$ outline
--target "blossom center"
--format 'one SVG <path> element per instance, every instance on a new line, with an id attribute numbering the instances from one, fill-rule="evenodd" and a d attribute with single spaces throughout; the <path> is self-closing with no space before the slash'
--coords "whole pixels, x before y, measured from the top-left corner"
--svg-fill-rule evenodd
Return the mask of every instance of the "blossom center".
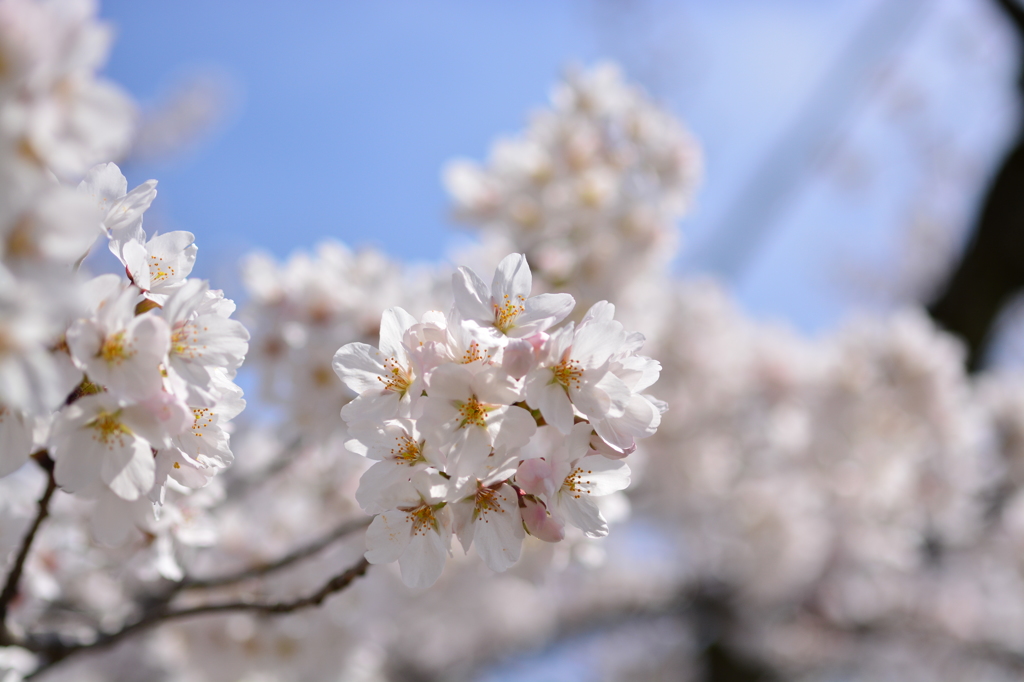
<path id="1" fill-rule="evenodd" d="M 425 460 L 422 456 L 420 445 L 408 435 L 396 436 L 396 447 L 392 448 L 390 452 L 393 459 L 400 463 L 412 466 L 419 462 Z"/>
<path id="2" fill-rule="evenodd" d="M 202 355 L 201 351 L 197 350 L 198 346 L 198 329 L 195 324 L 183 323 L 178 323 L 172 332 L 170 353 L 176 355 L 186 357 L 193 359 Z"/>
<path id="3" fill-rule="evenodd" d="M 106 337 L 101 347 L 99 355 L 109 364 L 114 364 L 119 365 L 124 361 L 132 357 L 135 353 L 125 341 L 125 332 L 122 330 L 110 336 Z"/>
<path id="4" fill-rule="evenodd" d="M 469 364 L 476 361 L 485 359 L 489 361 L 491 357 L 491 350 L 486 353 L 481 352 L 480 345 L 476 340 L 470 342 L 469 347 L 464 353 L 461 360 L 461 364 Z"/>
<path id="5" fill-rule="evenodd" d="M 408 511 L 412 521 L 412 535 L 424 535 L 429 531 L 440 532 L 438 523 L 434 513 L 434 509 L 425 503 L 419 507 Z"/>
<path id="6" fill-rule="evenodd" d="M 385 376 L 378 376 L 378 380 L 384 384 L 384 390 L 389 390 L 399 394 L 403 398 L 412 382 L 411 372 L 402 366 L 393 356 L 385 360 L 383 364 L 385 372 Z"/>
<path id="7" fill-rule="evenodd" d="M 576 467 L 563 481 L 562 488 L 572 495 L 575 499 L 579 499 L 582 493 L 590 494 L 590 490 L 586 488 L 594 482 L 585 478 L 585 476 L 592 474 L 592 470 L 588 470 L 584 471 L 581 467 Z"/>
<path id="8" fill-rule="evenodd" d="M 165 263 L 163 258 L 155 255 L 150 255 L 150 259 L 148 264 L 150 272 L 150 279 L 152 284 L 156 284 L 165 280 L 170 277 L 175 275 L 176 271 L 174 267 Z"/>
<path id="9" fill-rule="evenodd" d="M 194 417 L 194 421 L 191 428 L 194 436 L 203 437 L 205 429 L 212 427 L 215 423 L 215 413 L 209 408 L 203 407 L 201 408 L 192 408 Z"/>
<path id="10" fill-rule="evenodd" d="M 554 382 L 561 384 L 564 388 L 568 389 L 573 386 L 579 391 L 583 370 L 579 361 L 567 357 L 558 364 L 551 368 Z"/>
<path id="11" fill-rule="evenodd" d="M 492 512 L 501 513 L 505 511 L 500 507 L 497 490 L 489 487 L 479 487 L 475 496 L 475 507 L 473 513 L 473 521 L 482 518 L 487 523 L 489 523 L 488 514 Z"/>
<path id="12" fill-rule="evenodd" d="M 461 420 L 460 429 L 470 424 L 482 427 L 486 427 L 486 413 L 494 409 L 493 406 L 482 404 L 474 394 L 467 401 L 463 402 L 456 402 Z"/>
<path id="13" fill-rule="evenodd" d="M 105 444 L 109 445 L 114 442 L 120 447 L 125 447 L 124 437 L 132 435 L 132 431 L 119 420 L 120 410 L 113 413 L 102 413 L 85 425 L 95 431 L 93 438 Z"/>
<path id="14" fill-rule="evenodd" d="M 501 304 L 495 303 L 493 307 L 495 316 L 494 323 L 497 328 L 504 333 L 507 333 L 514 325 L 515 320 L 521 313 L 525 312 L 525 297 L 521 295 L 516 295 L 514 299 L 505 294 Z"/>

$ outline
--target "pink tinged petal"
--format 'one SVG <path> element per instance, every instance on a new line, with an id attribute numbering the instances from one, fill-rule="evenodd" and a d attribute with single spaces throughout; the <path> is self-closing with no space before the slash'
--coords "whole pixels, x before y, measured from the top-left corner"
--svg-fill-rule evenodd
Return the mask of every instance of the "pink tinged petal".
<path id="1" fill-rule="evenodd" d="M 89 169 L 76 189 L 96 199 L 96 205 L 101 217 L 105 217 L 111 205 L 127 194 L 127 180 L 114 162 L 98 164 Z"/>
<path id="2" fill-rule="evenodd" d="M 502 368 L 513 378 L 519 379 L 526 375 L 533 367 L 535 363 L 535 352 L 533 344 L 528 339 L 511 339 L 503 351 Z"/>
<path id="3" fill-rule="evenodd" d="M 103 343 L 103 332 L 93 320 L 85 319 L 77 319 L 66 332 L 66 342 L 76 365 L 81 368 L 87 367 L 89 361 L 99 353 Z"/>
<path id="4" fill-rule="evenodd" d="M 612 459 L 622 459 L 635 452 L 637 447 L 635 441 L 633 441 L 622 447 L 617 447 L 610 444 L 603 440 L 597 433 L 593 433 L 589 442 L 591 448 L 603 456 Z"/>
<path id="5" fill-rule="evenodd" d="M 512 449 L 526 445 L 536 432 L 537 426 L 534 417 L 525 409 L 515 406 L 500 409 L 505 411 L 500 421 L 500 427 L 494 439 L 494 446 Z"/>
<path id="6" fill-rule="evenodd" d="M 618 448 L 629 448 L 637 439 L 652 435 L 660 424 L 661 414 L 653 404 L 639 395 L 634 395 L 630 401 L 624 413 L 619 416 L 591 420 L 595 430 L 599 436 L 611 445 Z"/>
<path id="7" fill-rule="evenodd" d="M 554 471 L 550 463 L 543 459 L 527 459 L 520 464 L 516 473 L 516 482 L 518 486 L 528 493 L 545 497 L 549 497 L 555 493 L 561 484 L 561 480 L 555 480 Z"/>
<path id="8" fill-rule="evenodd" d="M 348 451 L 361 456 L 369 457 L 370 449 L 368 445 L 363 443 L 360 439 L 356 438 L 345 441 L 344 446 Z"/>
<path id="9" fill-rule="evenodd" d="M 9 408 L 0 405 L 0 478 L 17 470 L 28 460 L 33 444 L 33 435 L 30 421 L 25 419 L 23 415 Z"/>
<path id="10" fill-rule="evenodd" d="M 601 321 L 613 321 L 615 309 L 614 305 L 607 301 L 599 301 L 592 306 L 585 315 L 580 325 Z"/>
<path id="11" fill-rule="evenodd" d="M 566 462 L 575 462 L 579 459 L 587 455 L 590 450 L 589 443 L 592 431 L 591 426 L 587 423 L 582 422 L 574 425 L 568 438 L 564 439 L 563 446 L 564 450 L 567 454 Z"/>
<path id="12" fill-rule="evenodd" d="M 146 243 L 147 255 L 145 265 L 152 287 L 156 289 L 181 282 L 192 272 L 198 248 L 194 245 L 194 235 L 186 231 L 173 231 L 155 236 Z"/>
<path id="13" fill-rule="evenodd" d="M 484 463 L 491 451 L 492 445 L 490 437 L 485 428 L 470 425 L 456 432 L 456 438 L 448 454 L 449 472 L 459 479 L 474 475 L 483 467 Z"/>
<path id="14" fill-rule="evenodd" d="M 125 407 L 123 415 L 132 430 L 150 441 L 154 446 L 167 440 L 169 436 L 179 435 L 189 430 L 194 422 L 194 413 L 180 397 L 164 391 L 160 391 L 136 405 Z"/>
<path id="15" fill-rule="evenodd" d="M 473 392 L 471 387 L 474 377 L 473 371 L 467 366 L 455 364 L 445 364 L 436 368 L 430 376 L 428 394 L 432 398 L 462 401 L 466 400 Z"/>
<path id="16" fill-rule="evenodd" d="M 395 504 L 403 504 L 409 481 L 418 468 L 404 463 L 397 463 L 389 461 L 380 461 L 371 466 L 360 478 L 356 494 L 356 499 L 363 511 L 369 514 L 377 514 L 394 508 Z M 420 470 L 427 465 L 419 464 Z"/>
<path id="17" fill-rule="evenodd" d="M 341 410 L 341 416 L 348 424 L 354 424 L 378 422 L 394 418 L 399 416 L 399 408 L 401 401 L 399 394 L 393 391 L 384 390 L 380 391 L 368 390 L 345 405 Z"/>
<path id="18" fill-rule="evenodd" d="M 574 497 L 563 490 L 559 497 L 558 511 L 563 514 L 569 523 L 583 531 L 589 537 L 595 538 L 608 536 L 608 526 L 593 498 L 584 493 L 579 497 Z"/>
<path id="19" fill-rule="evenodd" d="M 472 520 L 476 508 L 475 497 L 470 483 L 467 487 L 472 496 L 449 505 L 452 512 L 454 528 L 454 532 L 465 552 L 469 552 L 474 539 L 476 527 Z"/>
<path id="20" fill-rule="evenodd" d="M 176 328 L 175 343 L 172 348 L 173 358 L 180 360 L 184 364 L 198 364 L 236 369 L 242 362 L 248 350 L 249 332 L 241 322 L 214 315 L 201 315 L 186 325 Z"/>
<path id="21" fill-rule="evenodd" d="M 533 536 L 546 542 L 553 543 L 563 540 L 565 536 L 564 522 L 549 514 L 545 505 L 541 501 L 527 495 L 524 499 L 524 507 L 520 508 L 520 512 L 527 531 Z"/>
<path id="22" fill-rule="evenodd" d="M 472 391 L 481 403 L 496 405 L 510 405 L 521 400 L 520 391 L 511 378 L 501 367 L 487 367 L 477 371 L 471 378 Z"/>
<path id="23" fill-rule="evenodd" d="M 149 492 L 155 482 L 155 464 L 151 449 L 148 443 L 137 438 L 132 445 L 130 459 L 121 466 L 114 457 L 105 457 L 100 470 L 101 477 L 114 493 L 125 500 L 135 500 Z"/>
<path id="24" fill-rule="evenodd" d="M 150 271 L 147 265 L 148 255 L 145 246 L 138 241 L 131 240 L 125 243 L 121 249 L 121 258 L 134 284 L 144 291 L 149 291 L 152 285 Z"/>
<path id="25" fill-rule="evenodd" d="M 416 470 L 411 479 L 413 486 L 422 500 L 430 504 L 435 504 L 439 502 L 448 500 L 453 487 L 451 483 L 438 472 L 424 469 Z M 446 511 L 438 518 L 447 519 Z"/>
<path id="26" fill-rule="evenodd" d="M 509 332 L 510 336 L 518 337 L 529 336 L 545 330 L 559 323 L 570 314 L 575 305 L 575 301 L 570 294 L 543 294 L 527 299 L 524 312 L 516 319 L 515 326 Z"/>
<path id="27" fill-rule="evenodd" d="M 455 306 L 464 319 L 487 323 L 493 321 L 494 310 L 491 306 L 491 291 L 475 272 L 465 267 L 460 267 L 452 277 L 452 287 Z"/>
<path id="28" fill-rule="evenodd" d="M 156 471 L 156 483 L 159 487 L 169 477 L 185 487 L 192 489 L 199 489 L 206 486 L 212 478 L 213 470 L 208 468 L 202 467 L 181 450 L 177 448 L 160 449 L 155 457 Z"/>
<path id="29" fill-rule="evenodd" d="M 489 485 L 499 481 L 503 481 L 514 475 L 520 458 L 519 449 L 506 450 L 502 448 L 497 448 L 486 458 L 476 473 L 482 484 Z"/>
<path id="30" fill-rule="evenodd" d="M 572 402 L 583 414 L 592 420 L 598 418 L 609 416 L 615 417 L 623 414 L 631 399 L 632 395 L 628 387 L 621 379 L 611 372 L 604 372 L 596 382 L 592 378 L 593 372 L 586 371 L 583 376 L 583 380 L 577 389 L 576 384 L 569 384 L 569 395 Z"/>
<path id="31" fill-rule="evenodd" d="M 639 375 L 630 388 L 635 392 L 641 392 L 648 388 L 658 380 L 662 368 L 659 362 L 650 358 L 642 356 L 632 356 L 622 360 L 622 365 L 627 368 L 639 373 Z"/>
<path id="32" fill-rule="evenodd" d="M 399 558 L 402 579 L 406 586 L 413 588 L 426 588 L 434 584 L 443 571 L 446 559 L 447 549 L 443 540 L 439 534 L 432 530 L 425 530 L 418 533 L 414 533 L 405 550 Z"/>
<path id="33" fill-rule="evenodd" d="M 171 325 L 176 327 L 178 323 L 186 322 L 191 318 L 204 298 L 209 286 L 206 281 L 198 279 L 192 279 L 187 281 L 170 296 L 163 306 L 162 311 L 163 316 Z"/>
<path id="34" fill-rule="evenodd" d="M 161 318 L 151 314 L 144 314 L 136 317 L 125 329 L 126 353 L 130 354 L 123 363 L 106 361 L 107 369 L 107 381 L 99 380 L 110 387 L 116 387 L 135 399 L 143 400 L 162 390 L 163 382 L 160 365 L 165 359 L 170 346 L 170 330 L 166 322 Z M 93 367 L 100 363 L 92 362 Z"/>
<path id="35" fill-rule="evenodd" d="M 560 384 L 554 381 L 552 371 L 548 368 L 540 368 L 530 373 L 527 377 L 525 386 L 527 402 L 532 408 L 539 409 L 546 423 L 552 426 L 565 435 L 569 433 L 575 420 L 571 402 L 564 387 Z"/>
<path id="36" fill-rule="evenodd" d="M 358 342 L 347 344 L 339 349 L 334 356 L 332 365 L 336 373 L 344 384 L 358 395 L 369 390 L 381 390 L 382 386 L 381 377 L 385 372 L 383 363 L 385 358 L 377 349 L 364 343 Z"/>
<path id="37" fill-rule="evenodd" d="M 422 413 L 418 423 L 422 435 L 433 448 L 445 448 L 450 442 L 459 426 L 459 412 L 449 400 L 429 396 L 421 400 Z"/>
<path id="38" fill-rule="evenodd" d="M 490 292 L 494 300 L 499 304 L 507 297 L 513 301 L 520 297 L 525 299 L 529 297 L 532 289 L 532 275 L 525 256 L 521 254 L 508 254 L 499 264 L 493 277 Z"/>
<path id="39" fill-rule="evenodd" d="M 572 358 L 580 361 L 584 368 L 593 368 L 603 366 L 621 346 L 624 338 L 624 331 L 620 323 L 613 321 L 609 322 L 599 322 L 580 327 L 574 338 L 571 354 Z"/>
<path id="40" fill-rule="evenodd" d="M 577 464 L 577 469 L 581 471 L 579 478 L 578 489 L 599 496 L 607 495 L 628 488 L 630 481 L 630 471 L 628 466 L 620 460 L 611 460 L 599 455 L 593 455 L 582 458 Z"/>
<path id="41" fill-rule="evenodd" d="M 390 510 L 375 517 L 367 530 L 366 537 L 367 550 L 364 557 L 372 564 L 379 564 L 390 563 L 398 560 L 410 542 L 413 525 L 412 517 L 407 513 L 400 510 Z"/>
<path id="42" fill-rule="evenodd" d="M 525 536 L 522 519 L 519 512 L 517 494 L 510 486 L 504 485 L 494 492 L 487 505 L 477 505 L 476 519 L 473 523 L 475 527 L 476 549 L 488 567 L 497 572 L 503 572 L 517 562 L 521 552 L 522 542 Z"/>
<path id="43" fill-rule="evenodd" d="M 405 356 L 405 351 L 403 347 L 403 341 L 406 330 L 417 323 L 414 317 L 400 307 L 395 307 L 387 310 L 383 313 L 380 326 L 380 336 L 379 347 L 381 354 L 385 357 L 391 357 L 402 360 Z"/>

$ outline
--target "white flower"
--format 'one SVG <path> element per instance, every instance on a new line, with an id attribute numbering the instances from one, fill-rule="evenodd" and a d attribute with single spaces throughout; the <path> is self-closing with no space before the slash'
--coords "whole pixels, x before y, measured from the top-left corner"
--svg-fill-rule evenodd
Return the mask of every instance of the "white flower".
<path id="1" fill-rule="evenodd" d="M 216 399 L 214 406 L 189 406 L 193 416 L 189 429 L 171 439 L 173 446 L 181 450 L 193 460 L 204 466 L 227 467 L 233 460 L 233 454 L 230 448 L 230 434 L 227 423 L 245 408 L 245 401 L 242 397 L 242 390 L 228 379 L 224 370 L 211 370 Z"/>
<path id="2" fill-rule="evenodd" d="M 346 447 L 351 451 L 377 461 L 362 475 L 355 497 L 364 511 L 373 515 L 396 507 L 395 495 L 400 493 L 416 473 L 429 467 L 444 469 L 443 458 L 438 450 L 428 445 L 419 433 L 415 421 L 408 419 L 387 420 L 380 425 L 352 429 L 353 439 L 346 442 Z"/>
<path id="3" fill-rule="evenodd" d="M 135 308 L 139 298 L 136 288 L 129 287 L 113 297 L 106 300 L 93 318 L 77 320 L 67 332 L 67 344 L 76 363 L 93 381 L 120 395 L 136 399 L 145 399 L 162 390 L 163 378 L 161 368 L 170 347 L 170 330 L 166 322 L 151 312 L 135 316 Z"/>
<path id="4" fill-rule="evenodd" d="M 568 294 L 542 294 L 531 298 L 532 278 L 525 256 L 521 254 L 510 254 L 501 261 L 496 270 L 490 288 L 485 284 L 476 273 L 465 267 L 460 267 L 452 279 L 455 305 L 462 319 L 473 322 L 495 334 L 513 337 L 526 337 L 543 331 L 563 320 L 571 311 L 574 305 L 574 299 Z"/>
<path id="5" fill-rule="evenodd" d="M 456 533 L 464 549 L 468 551 L 475 541 L 477 550 L 484 561 L 492 570 L 499 572 L 506 570 L 518 561 L 525 534 L 518 504 L 518 495 L 514 488 L 504 482 L 485 486 L 481 482 L 471 496 L 452 504 Z"/>
<path id="6" fill-rule="evenodd" d="M 401 497 L 404 503 L 401 507 L 387 511 L 375 517 L 367 531 L 366 539 L 367 551 L 364 557 L 372 564 L 388 563 L 399 560 L 403 582 L 410 587 L 428 587 L 434 583 L 443 571 L 446 555 L 450 553 L 451 533 L 451 513 L 444 501 L 447 491 L 447 484 L 439 475 L 420 472 L 408 483 Z"/>
<path id="7" fill-rule="evenodd" d="M 565 520 L 584 531 L 589 537 L 602 537 L 608 534 L 607 524 L 592 496 L 603 496 L 626 488 L 630 480 L 630 470 L 624 462 L 611 460 L 595 453 L 588 447 L 592 429 L 586 422 L 574 425 L 571 433 L 551 453 L 543 462 L 532 459 L 524 461 L 515 479 L 524 491 L 548 500 L 547 510 L 558 520 Z"/>
<path id="8" fill-rule="evenodd" d="M 428 396 L 423 398 L 423 413 L 418 426 L 427 440 L 447 454 L 448 462 L 447 472 L 461 480 L 471 476 L 485 478 L 486 461 L 492 450 L 513 449 L 526 444 L 536 431 L 536 421 L 528 411 L 512 404 L 519 400 L 520 396 L 515 384 L 503 369 L 494 366 L 446 364 L 435 369 L 431 376 Z"/>
<path id="9" fill-rule="evenodd" d="M 112 253 L 122 260 L 122 247 L 127 243 L 133 241 L 144 242 L 145 234 L 142 227 L 143 215 L 156 197 L 157 180 L 149 180 L 128 192 L 126 178 L 115 163 L 103 163 L 92 167 L 78 186 L 78 190 L 92 198 L 99 215 L 101 226 L 110 239 L 109 246 Z"/>
<path id="10" fill-rule="evenodd" d="M 142 239 L 132 239 L 123 244 L 121 255 L 121 260 L 125 265 L 133 283 L 157 301 L 162 302 L 160 296 L 172 293 L 181 287 L 192 270 L 196 258 L 197 248 L 194 243 L 194 234 L 184 231 L 174 231 L 152 237 L 144 245 Z"/>
<path id="11" fill-rule="evenodd" d="M 224 298 L 221 291 L 209 291 L 207 281 L 192 279 L 184 283 L 164 304 L 162 313 L 171 330 L 171 340 L 168 356 L 169 366 L 188 382 L 190 399 L 194 402 L 210 401 L 211 369 L 221 368 L 233 373 L 242 363 L 248 348 L 249 334 L 241 322 L 227 318 L 234 306 Z"/>
<path id="12" fill-rule="evenodd" d="M 342 409 L 342 415 L 349 424 L 378 421 L 408 415 L 417 392 L 422 390 L 422 384 L 414 375 L 411 358 L 403 342 L 405 334 L 417 321 L 402 308 L 392 308 L 385 311 L 381 319 L 379 349 L 364 343 L 350 343 L 340 348 L 334 356 L 333 369 L 345 385 L 357 393 L 357 397 Z"/>
<path id="13" fill-rule="evenodd" d="M 609 372 L 609 360 L 623 344 L 625 337 L 621 324 L 611 320 L 582 325 L 576 329 L 570 324 L 552 333 L 538 354 L 540 366 L 527 373 L 525 384 L 527 400 L 530 406 L 540 410 L 546 421 L 567 436 L 573 425 L 574 407 L 585 417 L 589 419 L 622 414 L 630 398 L 629 388 L 615 375 Z"/>
<path id="14" fill-rule="evenodd" d="M 58 484 L 69 492 L 88 491 L 98 485 L 106 485 L 117 495 L 126 500 L 134 500 L 147 493 L 153 485 L 155 469 L 152 448 L 166 445 L 168 435 L 152 412 L 144 406 L 128 404 L 109 394 L 102 393 L 81 398 L 61 411 L 53 425 L 49 443 L 50 453 L 56 463 L 55 476 Z"/>

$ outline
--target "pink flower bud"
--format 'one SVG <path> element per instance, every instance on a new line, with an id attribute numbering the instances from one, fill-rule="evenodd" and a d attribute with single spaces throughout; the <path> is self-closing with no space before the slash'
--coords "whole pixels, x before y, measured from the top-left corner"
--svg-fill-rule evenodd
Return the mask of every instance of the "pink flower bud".
<path id="1" fill-rule="evenodd" d="M 527 531 L 532 535 L 546 542 L 559 542 L 565 538 L 564 524 L 549 514 L 543 502 L 531 496 L 523 496 L 524 507 L 519 508 Z"/>
<path id="2" fill-rule="evenodd" d="M 516 379 L 523 378 L 535 365 L 535 350 L 529 339 L 510 339 L 504 350 L 502 365 L 506 372 Z"/>
<path id="3" fill-rule="evenodd" d="M 516 481 L 520 488 L 529 493 L 548 497 L 553 494 L 559 487 L 554 479 L 554 471 L 550 463 L 543 459 L 528 459 L 521 463 L 516 474 Z"/>

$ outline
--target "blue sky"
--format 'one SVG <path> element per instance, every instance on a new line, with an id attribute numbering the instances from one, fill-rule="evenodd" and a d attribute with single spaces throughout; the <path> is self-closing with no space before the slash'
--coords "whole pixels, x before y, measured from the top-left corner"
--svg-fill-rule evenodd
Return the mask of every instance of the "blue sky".
<path id="1" fill-rule="evenodd" d="M 706 151 L 707 175 L 692 216 L 682 225 L 688 249 L 679 263 L 681 272 L 725 271 L 738 297 L 756 316 L 784 318 L 811 332 L 829 328 L 852 307 L 886 305 L 858 282 L 898 268 L 902 229 L 919 201 L 950 225 L 966 222 L 972 200 L 1008 131 L 1013 58 L 1009 40 L 983 0 L 928 0 L 917 17 L 885 16 L 878 38 L 850 46 L 868 21 L 884 12 L 883 0 L 663 0 L 544 2 L 400 1 L 372 3 L 280 2 L 111 0 L 100 11 L 118 30 L 107 73 L 144 103 L 154 102 L 185 77 L 214 72 L 226 84 L 226 115 L 201 143 L 167 159 L 127 164 L 130 184 L 157 177 L 160 194 L 147 220 L 148 228 L 192 230 L 201 249 L 196 272 L 237 295 L 231 277 L 238 256 L 256 247 L 282 256 L 327 237 L 376 246 L 404 260 L 439 260 L 456 238 L 439 178 L 441 164 L 454 156 L 484 157 L 493 138 L 520 130 L 530 109 L 544 104 L 549 86 L 566 65 L 613 57 L 691 126 Z M 718 262 L 763 227 L 767 237 L 757 243 L 748 266 L 734 273 Z M 936 147 L 945 147 L 951 169 L 937 175 Z M 916 96 L 920 107 L 901 119 L 892 112 Z"/>

